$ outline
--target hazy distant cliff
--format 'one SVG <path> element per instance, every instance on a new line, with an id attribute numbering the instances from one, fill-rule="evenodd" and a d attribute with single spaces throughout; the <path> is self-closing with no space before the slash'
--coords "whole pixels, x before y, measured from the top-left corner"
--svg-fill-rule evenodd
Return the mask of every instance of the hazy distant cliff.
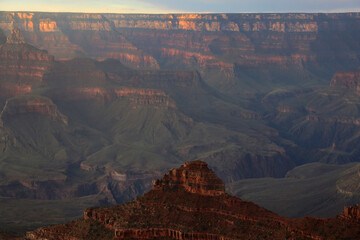
<path id="1" fill-rule="evenodd" d="M 226 77 L 234 77 L 242 67 L 261 66 L 273 65 L 277 67 L 294 67 L 299 69 L 306 68 L 306 64 L 321 64 L 325 62 L 338 65 L 337 61 L 342 60 L 343 64 L 351 62 L 352 67 L 359 63 L 357 56 L 360 52 L 360 47 L 357 43 L 358 35 L 356 29 L 360 29 L 360 13 L 334 14 L 174 14 L 156 15 L 140 14 L 136 15 L 128 14 L 86 14 L 3 12 L 0 15 L 0 28 L 8 32 L 14 27 L 19 27 L 24 33 L 26 40 L 37 47 L 48 50 L 52 54 L 59 58 L 70 58 L 76 56 L 90 56 L 100 58 L 115 58 L 130 66 L 142 68 L 178 68 L 182 66 L 195 67 L 206 72 L 214 69 L 222 71 Z"/>

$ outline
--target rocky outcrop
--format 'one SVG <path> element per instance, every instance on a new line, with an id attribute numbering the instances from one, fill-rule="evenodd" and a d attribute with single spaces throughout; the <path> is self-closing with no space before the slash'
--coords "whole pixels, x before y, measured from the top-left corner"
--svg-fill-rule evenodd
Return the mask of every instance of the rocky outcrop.
<path id="1" fill-rule="evenodd" d="M 156 84 L 156 81 L 176 81 L 169 83 L 175 85 L 182 82 L 181 75 L 188 72 L 169 72 L 169 74 L 163 74 L 163 72 L 153 71 L 137 71 L 127 68 L 119 62 L 114 60 L 108 60 L 100 62 L 85 58 L 78 58 L 68 61 L 58 61 L 53 67 L 44 77 L 44 81 L 51 87 L 47 94 L 50 98 L 64 102 L 83 100 L 94 100 L 105 103 L 109 103 L 119 99 L 124 99 L 136 107 L 137 104 L 144 105 L 154 105 L 168 107 L 175 107 L 174 101 L 162 90 L 153 88 L 158 88 L 164 84 Z M 192 75 L 185 77 L 185 80 L 193 81 Z"/>
<path id="2" fill-rule="evenodd" d="M 124 239 L 145 239 L 162 238 L 166 238 L 186 240 L 231 240 L 234 238 L 228 238 L 221 235 L 204 233 L 185 233 L 181 231 L 172 229 L 160 228 L 152 228 L 150 229 L 133 229 L 119 230 L 115 230 L 115 240 Z"/>
<path id="3" fill-rule="evenodd" d="M 201 161 L 195 161 L 186 163 L 178 169 L 173 169 L 169 171 L 169 173 L 164 175 L 162 179 L 153 180 L 154 190 L 167 190 L 179 188 L 184 188 L 186 192 L 196 193 L 204 195 L 214 196 L 221 195 L 225 193 L 225 186 L 223 182 L 217 177 L 215 173 L 208 168 L 206 163 Z"/>
<path id="4" fill-rule="evenodd" d="M 360 221 L 360 205 L 358 204 L 359 205 L 351 206 L 346 206 L 344 207 L 344 211 L 343 216 L 347 218 L 354 219 Z"/>
<path id="5" fill-rule="evenodd" d="M 202 239 L 206 240 L 215 239 L 221 240 L 236 239 L 330 239 L 345 235 L 351 239 L 359 237 L 359 223 L 342 218 L 324 219 L 306 218 L 294 220 L 278 216 L 254 204 L 229 195 L 224 192 L 223 184 L 207 166 L 206 162 L 194 161 L 185 164 L 177 169 L 173 169 L 160 180 L 154 181 L 154 189 L 144 195 L 128 203 L 114 207 L 106 208 L 90 208 L 84 211 L 84 219 L 63 225 L 41 228 L 27 234 L 27 239 L 78 239 L 109 238 L 108 232 L 112 232 L 113 239 L 156 239 L 160 238 L 171 239 Z M 323 232 L 324 226 L 329 230 Z M 214 192 L 208 192 L 209 187 Z M 89 230 L 93 227 L 93 233 Z"/>
<path id="6" fill-rule="evenodd" d="M 360 28 L 358 13 L 330 14 L 175 14 L 154 15 L 144 14 L 91 14 L 87 13 L 69 14 L 10 12 L 3 12 L 0 16 L 0 28 L 10 31 L 15 25 L 26 32 L 26 39 L 36 47 L 49 49 L 50 53 L 59 58 L 68 58 L 87 55 L 98 58 L 115 58 L 130 66 L 138 68 L 166 68 L 177 69 L 184 67 L 204 71 L 221 70 L 226 77 L 234 78 L 235 73 L 234 64 L 241 67 L 273 65 L 277 68 L 285 69 L 292 66 L 298 69 L 306 68 L 308 64 L 317 64 L 330 61 L 338 64 L 348 61 L 359 62 L 356 57 L 359 51 L 353 32 Z M 345 38 L 350 40 L 345 42 L 336 37 L 339 34 L 346 34 Z M 339 50 L 327 46 L 335 45 L 340 46 Z M 333 37 L 328 38 L 329 31 Z"/>
<path id="7" fill-rule="evenodd" d="M 102 14 L 89 13 L 86 13 L 82 14 L 76 14 L 68 15 L 66 16 L 67 20 L 67 23 L 71 30 L 93 31 L 110 31 L 111 27 L 110 23 L 106 20 Z"/>
<path id="8" fill-rule="evenodd" d="M 84 55 L 92 56 L 99 59 L 104 59 L 109 58 L 116 59 L 120 61 L 124 64 L 133 68 L 150 69 L 155 69 L 159 68 L 157 61 L 154 57 L 147 54 L 141 51 L 135 46 L 130 42 L 122 35 L 113 29 L 110 31 L 101 31 L 100 36 L 98 31 L 82 31 L 80 26 L 80 30 L 73 30 L 69 36 L 73 43 L 79 46 L 85 52 Z"/>
<path id="9" fill-rule="evenodd" d="M 25 44 L 25 41 L 23 36 L 18 28 L 14 28 L 12 32 L 12 34 L 10 34 L 7 38 L 7 39 L 6 43 L 9 44 Z"/>
<path id="10" fill-rule="evenodd" d="M 263 30 L 279 32 L 317 32 L 319 27 L 315 19 L 318 15 L 308 14 L 242 14 L 237 16 L 228 14 L 179 14 L 157 15 L 150 15 L 146 14 L 140 15 L 135 15 L 107 14 L 106 17 L 113 22 L 116 28 L 141 28 L 161 30 L 179 30 L 202 31 L 216 32 L 223 31 L 239 32 L 240 31 L 259 31 Z"/>
<path id="11" fill-rule="evenodd" d="M 113 23 L 108 20 L 101 14 L 62 14 L 38 13 L 8 12 L 0 16 L 0 28 L 10 31 L 15 26 L 26 32 L 26 40 L 31 44 L 42 49 L 46 49 L 53 55 L 60 59 L 70 59 L 77 56 L 92 56 L 100 59 L 111 58 L 115 58 L 132 67 L 140 68 L 155 69 L 159 67 L 153 56 L 145 54 L 128 41 L 114 29 Z"/>
<path id="12" fill-rule="evenodd" d="M 311 47 L 317 40 L 316 35 L 300 32 L 297 34 L 270 32 L 266 29 L 253 32 L 246 33 L 242 31 L 230 33 L 226 31 L 211 32 L 203 31 L 155 30 L 151 31 L 145 28 L 137 30 L 125 27 L 118 29 L 126 38 L 144 51 L 156 57 L 160 67 L 174 69 L 182 68 L 191 69 L 195 68 L 203 74 L 217 72 L 222 74 L 222 78 L 236 78 L 236 71 L 242 71 L 242 68 L 266 68 L 270 67 L 284 70 L 292 67 L 296 69 L 303 70 L 306 64 L 317 62 L 317 53 L 314 52 Z"/>
<path id="13" fill-rule="evenodd" d="M 114 234 L 111 230 L 105 229 L 95 221 L 90 221 L 78 220 L 80 221 L 73 222 L 68 224 L 50 227 L 46 227 L 38 229 L 35 231 L 27 233 L 25 239 L 28 240 L 43 240 L 47 239 L 58 240 L 93 240 L 104 239 L 108 240 L 113 239 Z M 41 237 L 45 235 L 47 237 Z"/>
<path id="14" fill-rule="evenodd" d="M 217 70 L 224 73 L 227 77 L 234 77 L 234 65 L 231 63 L 222 61 L 213 56 L 209 53 L 204 53 L 173 48 L 160 48 L 160 55 L 162 59 L 168 59 L 170 62 L 175 60 L 181 63 L 186 65 L 193 64 L 202 70 L 206 69 L 207 70 Z"/>
<path id="15" fill-rule="evenodd" d="M 175 105 L 164 92 L 160 90 L 146 89 L 123 88 L 122 88 L 118 89 L 114 89 L 115 96 L 118 98 L 124 97 L 129 99 L 129 101 L 135 104 L 153 105 L 158 104 L 167 106 L 172 105 L 170 106 L 175 106 Z"/>
<path id="16" fill-rule="evenodd" d="M 215 67 L 224 71 L 226 76 L 233 77 L 234 73 L 234 64 L 238 67 L 268 67 L 272 64 L 272 67 L 286 69 L 292 66 L 298 69 L 303 69 L 306 64 L 317 63 L 326 59 L 335 61 L 334 49 L 329 49 L 318 51 L 313 48 L 323 44 L 322 31 L 326 32 L 332 29 L 337 32 L 341 32 L 347 29 L 344 19 L 349 17 L 354 19 L 355 25 L 359 26 L 356 15 L 326 14 L 236 14 L 232 15 L 224 14 L 180 14 L 158 15 L 116 15 L 106 15 L 107 19 L 114 22 L 115 27 L 132 42 L 151 55 L 156 56 L 159 64 L 167 68 L 180 63 L 188 67 L 196 66 L 203 71 L 211 71 Z M 344 52 L 339 54 L 343 58 L 356 60 L 350 52 Z M 335 20 L 342 24 L 333 24 Z"/>
<path id="17" fill-rule="evenodd" d="M 175 107 L 175 104 L 173 100 L 161 90 L 149 89 L 144 89 L 128 88 L 124 87 L 120 88 L 112 88 L 90 87 L 85 87 L 83 88 L 73 88 L 55 89 L 49 92 L 48 91 L 48 95 L 57 100 L 66 101 L 64 102 L 83 100 L 95 100 L 100 102 L 107 103 L 114 101 L 117 99 L 123 99 L 127 101 L 135 107 L 139 105 L 153 105 L 167 107 Z"/>
<path id="18" fill-rule="evenodd" d="M 351 71 L 347 72 L 337 72 L 332 79 L 330 86 L 336 88 L 340 88 L 351 89 L 360 90 L 360 71 L 355 71 L 349 72 Z"/>
<path id="19" fill-rule="evenodd" d="M 42 32 L 58 32 L 59 30 L 58 26 L 57 25 L 56 21 L 51 20 L 50 18 L 45 18 L 47 19 L 40 19 L 39 26 L 39 30 Z"/>
<path id="20" fill-rule="evenodd" d="M 0 61 L 1 69 L 0 78 L 5 80 L 8 82 L 12 82 L 16 83 L 16 81 L 24 83 L 41 82 L 43 76 L 53 61 L 53 57 L 48 55 L 46 52 L 35 49 L 30 47 L 26 45 L 20 45 L 15 47 L 6 44 L 1 47 L 0 52 Z"/>
<path id="21" fill-rule="evenodd" d="M 29 87 L 31 90 L 31 85 L 39 85 L 42 81 L 43 75 L 47 72 L 54 61 L 54 58 L 45 51 L 37 49 L 25 43 L 24 39 L 18 28 L 14 28 L 11 34 L 8 36 L 6 44 L 0 46 L 0 77 L 1 85 L 6 86 L 0 93 L 2 95 L 10 96 L 12 91 L 14 96 L 18 92 L 28 92 Z M 12 85 L 15 90 L 8 92 L 4 90 L 11 88 Z"/>
<path id="22" fill-rule="evenodd" d="M 251 203 L 233 197 L 225 193 L 225 187 L 223 183 L 216 175 L 213 171 L 208 168 L 206 163 L 201 161 L 195 161 L 186 163 L 179 168 L 171 170 L 160 179 L 153 181 L 153 189 L 142 197 L 134 201 L 117 208 L 108 209 L 92 208 L 85 210 L 84 215 L 84 220 L 94 220 L 102 223 L 105 227 L 114 231 L 115 239 L 127 239 L 131 238 L 142 239 L 151 239 L 159 237 L 166 237 L 172 239 L 234 239 L 238 230 L 227 232 L 226 236 L 222 231 L 230 227 L 234 228 L 237 224 L 236 221 L 256 222 L 265 219 L 276 222 L 282 226 L 288 225 L 275 215 Z M 182 223 L 182 227 L 177 226 L 177 224 L 170 219 L 174 216 L 180 216 L 176 223 Z M 120 219 L 114 216 L 121 212 L 125 219 Z M 162 219 L 160 224 L 156 224 L 150 219 Z M 194 218 L 194 214 L 200 216 L 196 221 Z M 162 216 L 168 216 L 165 220 Z M 129 219 L 137 219 L 135 222 Z M 201 215 L 208 220 L 205 221 Z M 203 226 L 203 221 L 207 222 Z M 160 206 L 157 201 L 161 202 Z"/>
<path id="23" fill-rule="evenodd" d="M 15 115 L 24 114 L 29 114 L 33 113 L 37 114 L 50 116 L 52 120 L 61 122 L 67 124 L 69 119 L 65 116 L 59 111 L 57 107 L 49 98 L 41 97 L 25 96 L 13 98 L 7 100 L 3 109 L 1 113 L 1 119 L 7 118 Z"/>
<path id="24" fill-rule="evenodd" d="M 323 123 L 335 123 L 352 125 L 359 126 L 360 124 L 360 120 L 359 118 L 343 117 L 325 117 L 312 115 L 308 115 L 307 117 L 306 115 L 306 120 L 309 121 Z"/>

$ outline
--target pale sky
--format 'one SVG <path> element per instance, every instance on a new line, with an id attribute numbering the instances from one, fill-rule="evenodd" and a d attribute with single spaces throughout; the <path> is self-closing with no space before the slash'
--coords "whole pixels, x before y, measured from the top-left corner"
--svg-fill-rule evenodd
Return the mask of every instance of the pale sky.
<path id="1" fill-rule="evenodd" d="M 190 12 L 225 12 L 229 13 L 234 12 L 326 12 L 360 12 L 360 0 L 134 0 L 130 1 L 120 0 L 0 0 L 0 11 L 35 11 L 58 12 L 99 12 L 106 13 L 110 12 L 117 13 L 167 13 Z"/>

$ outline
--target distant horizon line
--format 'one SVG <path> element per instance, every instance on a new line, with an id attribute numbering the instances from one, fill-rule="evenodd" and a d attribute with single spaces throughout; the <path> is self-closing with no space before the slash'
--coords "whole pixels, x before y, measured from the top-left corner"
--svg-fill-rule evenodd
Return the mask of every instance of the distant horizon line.
<path id="1" fill-rule="evenodd" d="M 58 13 L 81 14 L 118 14 L 137 15 L 141 14 L 156 15 L 179 14 L 234 14 L 343 14 L 356 13 L 360 13 L 360 10 L 348 11 L 298 11 L 300 12 L 292 11 L 278 11 L 280 12 L 273 11 L 251 12 L 253 11 L 245 12 L 189 12 L 191 11 L 185 12 L 132 12 L 134 13 L 126 12 L 93 12 L 83 11 L 85 12 L 78 11 L 80 12 L 74 11 L 75 12 L 69 11 L 31 11 L 25 10 L 27 11 L 21 10 L 1 10 L 0 8 L 0 12 L 11 12 L 34 13 Z"/>

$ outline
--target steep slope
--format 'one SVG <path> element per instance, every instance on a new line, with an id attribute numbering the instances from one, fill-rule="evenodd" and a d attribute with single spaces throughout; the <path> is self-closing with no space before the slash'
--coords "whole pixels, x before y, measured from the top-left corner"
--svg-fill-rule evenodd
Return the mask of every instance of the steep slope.
<path id="1" fill-rule="evenodd" d="M 334 75 L 330 85 L 331 87 L 336 88 L 354 89 L 358 92 L 356 93 L 360 93 L 360 69 L 354 71 L 338 72 Z"/>
<path id="2" fill-rule="evenodd" d="M 29 75 L 1 79 L 5 82 L 16 78 L 32 87 L 26 92 L 17 93 L 15 97 L 5 98 L 1 115 L 1 126 L 0 185 L 1 204 L 4 208 L 2 222 L 10 228 L 22 229 L 47 223 L 59 223 L 79 214 L 79 202 L 82 206 L 97 205 L 110 205 L 127 201 L 149 189 L 151 184 L 151 179 L 158 177 L 167 169 L 183 162 L 187 159 L 208 159 L 221 175 L 229 182 L 246 177 L 268 176 L 281 177 L 294 166 L 293 161 L 286 155 L 285 150 L 270 139 L 277 132 L 265 124 L 256 113 L 236 104 L 207 85 L 197 71 L 133 70 L 114 60 L 97 61 L 87 58 L 77 58 L 70 60 L 56 61 L 44 52 L 26 44 L 16 29 L 14 41 L 19 44 L 9 43 L 2 46 L 17 45 L 17 56 L 21 56 L 29 49 L 41 55 L 48 56 L 49 61 L 32 60 L 26 61 L 26 67 L 40 70 L 35 78 Z M 19 222 L 11 214 L 15 202 L 21 202 L 26 208 L 20 211 L 18 218 L 24 220 Z M 42 212 L 36 209 L 39 202 L 44 203 L 49 213 L 41 220 L 34 223 L 28 218 L 41 219 Z M 3 61 L 3 69 L 24 64 L 24 58 L 17 58 L 12 62 Z M 71 210 L 60 213 L 53 209 L 54 202 L 63 203 Z M 4 93 L 11 92 L 0 86 Z M 11 85 L 11 89 L 16 89 L 16 85 Z"/>
<path id="3" fill-rule="evenodd" d="M 283 216 L 292 217 L 312 216 L 317 217 L 331 217 L 335 216 L 341 212 L 344 206 L 348 206 L 356 204 L 360 201 L 359 180 L 359 164 L 353 163 L 339 166 L 335 165 L 319 163 L 312 163 L 297 167 L 287 173 L 286 177 L 281 179 L 263 178 L 241 180 L 228 185 L 228 190 L 237 196 L 245 200 L 251 201 Z"/>
<path id="4" fill-rule="evenodd" d="M 218 167 L 221 176 L 230 175 L 225 169 L 229 166 L 235 170 L 229 177 L 228 181 L 246 176 L 281 176 L 294 165 L 287 157 L 283 149 L 272 142 L 269 138 L 276 133 L 261 122 L 252 121 L 260 116 L 253 112 L 240 107 L 227 100 L 204 83 L 198 73 L 193 71 L 134 71 L 113 60 L 98 62 L 87 59 L 76 59 L 55 64 L 53 69 L 45 76 L 45 80 L 51 89 L 44 94 L 56 101 L 66 115 L 72 116 L 74 120 L 84 123 L 110 136 L 113 142 L 113 146 L 108 146 L 96 154 L 89 157 L 85 164 L 98 162 L 102 166 L 110 158 L 119 163 L 123 161 L 132 162 L 136 165 L 140 159 L 152 159 L 156 162 L 163 161 L 165 165 L 157 165 L 167 167 L 165 162 L 174 161 L 183 161 L 183 159 L 212 158 L 212 165 Z M 253 161 L 257 164 L 236 164 L 233 159 L 235 154 L 236 162 Z M 253 149 L 259 148 L 259 141 L 264 151 L 255 154 Z M 275 165 L 279 165 L 275 171 L 270 170 Z M 154 168 L 157 164 L 150 164 L 149 168 Z"/>
<path id="5" fill-rule="evenodd" d="M 23 30 L 24 37 L 16 30 L 9 36 L 8 43 L 1 45 L 0 88 L 2 99 L 1 156 L 1 196 L 30 205 L 40 199 L 52 209 L 51 199 L 70 201 L 69 206 L 77 209 L 72 213 L 66 212 L 66 217 L 73 217 L 79 213 L 77 203 L 107 205 L 127 201 L 151 188 L 151 179 L 158 177 L 167 169 L 189 160 L 205 160 L 227 184 L 244 178 L 267 177 L 282 177 L 295 166 L 316 161 L 339 164 L 359 160 L 359 108 L 357 71 L 352 70 L 359 66 L 359 45 L 358 40 L 359 14 L 208 14 L 132 15 L 45 13 L 16 13 L 0 12 L 0 27 L 8 34 L 15 25 Z M 50 55 L 25 43 L 24 39 L 56 55 L 57 61 Z M 107 57 L 112 57 L 119 60 L 102 60 Z M 11 207 L 11 203 L 5 199 L 4 204 Z M 142 70 L 130 69 L 123 64 Z M 36 207 L 26 211 L 36 212 Z M 343 77 L 344 71 L 351 71 Z M 9 210 L 2 216 L 9 216 Z"/>
<path id="6" fill-rule="evenodd" d="M 317 86 L 327 84 L 328 79 L 337 71 L 349 70 L 358 66 L 360 47 L 358 41 L 360 24 L 358 13 L 308 14 L 301 13 L 269 14 L 175 14 L 158 15 L 107 14 L 4 12 L 0 13 L 0 28 L 10 31 L 15 25 L 26 32 L 25 37 L 30 43 L 42 49 L 47 49 L 58 58 L 71 58 L 75 56 L 89 56 L 99 58 L 114 58 L 130 66 L 140 68 L 195 69 L 201 72 L 202 76 L 207 83 L 234 97 L 253 97 L 280 86 Z"/>
<path id="7" fill-rule="evenodd" d="M 0 80 L 1 84 L 0 97 L 2 99 L 31 92 L 33 87 L 41 85 L 43 76 L 54 62 L 53 56 L 48 55 L 46 51 L 42 51 L 33 47 L 33 46 L 26 44 L 22 35 L 19 29 L 14 28 L 12 32 L 8 37 L 6 43 L 0 46 Z"/>
<path id="8" fill-rule="evenodd" d="M 83 154 L 83 151 L 93 151 L 102 146 L 106 141 L 102 134 L 86 127 L 76 124 L 68 123 L 68 118 L 62 114 L 51 100 L 45 97 L 32 95 L 34 96 L 19 96 L 14 98 L 8 99 L 1 113 L 1 119 L 2 123 L 1 132 L 1 141 L 2 151 L 0 163 L 1 163 L 1 182 L 0 191 L 2 197 L 7 197 L 31 199 L 61 199 L 76 195 L 78 185 L 83 184 L 79 181 L 76 185 L 69 182 L 72 176 L 68 172 L 69 167 L 78 162 Z"/>
<path id="9" fill-rule="evenodd" d="M 127 41 L 125 37 L 120 34 L 113 28 L 113 24 L 100 14 L 81 14 L 47 13 L 8 12 L 2 12 L 0 18 L 0 27 L 6 31 L 10 31 L 14 26 L 18 27 L 25 32 L 25 37 L 29 43 L 41 49 L 47 49 L 50 53 L 60 59 L 70 59 L 77 56 L 89 56 L 99 58 L 113 58 L 121 60 L 124 63 L 133 67 L 150 68 L 159 68 L 156 60 L 151 56 L 145 54 L 134 46 L 131 42 Z"/>
<path id="10" fill-rule="evenodd" d="M 304 160 L 311 162 L 318 161 L 332 163 L 345 163 L 354 161 L 358 161 L 358 147 L 360 143 L 359 132 L 359 110 L 360 104 L 356 89 L 349 89 L 332 86 L 333 87 L 319 89 L 312 91 L 280 91 L 269 94 L 263 99 L 264 104 L 268 106 L 268 113 L 267 118 L 272 123 L 275 128 L 279 129 L 280 136 L 289 139 L 298 145 L 294 158 L 295 161 L 304 163 Z M 291 152 L 291 146 L 288 150 L 285 146 L 289 153 Z M 299 160 L 295 159 L 299 156 Z"/>
<path id="11" fill-rule="evenodd" d="M 161 67 L 170 68 L 197 68 L 202 74 L 207 83 L 235 96 L 245 94 L 262 92 L 280 86 L 324 84 L 329 77 L 333 74 L 335 69 L 352 69 L 359 61 L 358 57 L 359 48 L 356 29 L 359 29 L 358 13 L 354 14 L 187 14 L 157 15 L 105 15 L 109 20 L 113 21 L 116 28 L 134 44 L 148 53 L 156 57 Z"/>
<path id="12" fill-rule="evenodd" d="M 105 71 L 97 64 L 101 71 L 111 73 L 106 75 L 97 70 L 91 73 L 102 75 L 102 81 L 107 78 L 124 86 L 139 88 L 149 88 L 162 90 L 174 100 L 181 111 L 195 120 L 206 121 L 231 128 L 268 143 L 267 152 L 271 152 L 270 159 L 281 159 L 274 162 L 285 162 L 281 148 L 299 164 L 309 161 L 347 162 L 356 160 L 355 154 L 348 149 L 357 146 L 357 138 L 348 135 L 358 129 L 350 123 L 356 123 L 357 115 L 340 119 L 331 112 L 331 103 L 324 103 L 324 90 L 306 96 L 316 86 L 327 87 L 334 73 L 353 69 L 359 65 L 359 57 L 358 30 L 360 25 L 357 13 L 331 14 L 178 14 L 156 15 L 86 14 L 44 13 L 16 13 L 2 12 L 0 26 L 8 32 L 13 26 L 18 26 L 25 31 L 25 38 L 40 47 L 46 47 L 45 40 L 59 46 L 58 51 L 65 54 L 67 49 L 71 49 L 67 41 L 80 48 L 82 53 L 69 55 L 91 56 L 99 58 L 114 57 L 126 64 L 142 68 L 187 69 L 176 73 L 169 71 L 154 72 L 148 71 L 134 73 L 130 71 L 121 71 L 117 74 L 111 67 Z M 282 125 L 289 103 L 281 104 L 289 99 L 286 95 L 299 94 L 304 98 L 296 96 L 295 102 L 296 113 L 289 115 L 297 121 Z M 242 155 L 241 159 L 248 157 L 265 161 L 270 158 L 237 149 L 226 150 L 226 155 Z M 225 151 L 218 151 L 210 159 L 221 159 Z M 325 107 L 321 114 L 312 114 L 311 109 Z M 281 98 L 279 102 L 272 103 L 262 101 L 271 98 Z M 330 153 L 333 142 L 338 147 L 339 153 Z M 64 38 L 49 38 L 47 34 L 61 34 Z M 70 77 L 60 72 L 69 70 L 65 68 L 55 73 L 64 78 Z M 85 70 L 78 74 L 93 78 Z M 260 176 L 255 166 L 256 175 L 246 174 L 241 176 Z M 335 137 L 343 139 L 348 143 L 339 143 Z M 210 91 L 202 91 L 209 85 L 213 87 Z M 130 54 L 128 58 L 119 56 L 125 53 Z M 310 154 L 310 160 L 306 153 L 314 150 L 314 154 Z M 313 99 L 311 104 L 303 103 L 309 99 Z M 283 175 L 285 168 L 280 171 L 277 176 Z M 336 86 L 336 75 L 331 86 Z M 335 96 L 336 100 L 340 105 L 340 98 Z M 279 95 L 279 91 L 284 91 L 285 95 Z M 335 122 L 340 122 L 340 126 L 334 126 Z M 65 81 L 59 77 L 56 81 Z M 324 120 L 326 124 L 318 124 Z M 308 149 L 314 145 L 316 149 Z M 189 80 L 186 84 L 183 79 Z"/>
<path id="13" fill-rule="evenodd" d="M 194 161 L 186 163 L 178 169 L 173 169 L 161 179 L 153 182 L 154 188 L 143 196 L 123 205 L 109 208 L 91 208 L 84 211 L 84 219 L 63 225 L 41 228 L 27 234 L 28 239 L 50 238 L 55 239 L 95 239 L 96 237 L 104 239 L 202 239 L 279 239 L 335 239 L 340 236 L 349 239 L 355 239 L 359 237 L 359 222 L 350 218 L 351 214 L 345 214 L 332 219 L 321 219 L 307 218 L 296 220 L 291 220 L 275 214 L 250 202 L 245 201 L 227 194 L 223 183 L 207 166 L 206 162 Z"/>

